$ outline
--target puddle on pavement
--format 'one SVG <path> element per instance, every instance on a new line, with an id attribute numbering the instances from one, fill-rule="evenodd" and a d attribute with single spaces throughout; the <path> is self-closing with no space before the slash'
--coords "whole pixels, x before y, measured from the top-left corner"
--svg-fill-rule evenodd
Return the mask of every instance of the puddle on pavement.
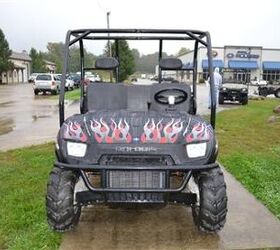
<path id="1" fill-rule="evenodd" d="M 15 103 L 14 101 L 6 101 L 8 102 L 4 102 L 0 103 L 0 107 L 8 107 Z"/>
<path id="2" fill-rule="evenodd" d="M 44 118 L 48 118 L 52 116 L 51 114 L 46 114 L 48 115 L 44 114 L 46 115 L 32 115 L 32 121 L 35 122 L 39 119 Z"/>
<path id="3" fill-rule="evenodd" d="M 0 135 L 6 134 L 12 131 L 13 131 L 14 127 L 15 127 L 14 120 L 10 118 L 0 118 Z"/>

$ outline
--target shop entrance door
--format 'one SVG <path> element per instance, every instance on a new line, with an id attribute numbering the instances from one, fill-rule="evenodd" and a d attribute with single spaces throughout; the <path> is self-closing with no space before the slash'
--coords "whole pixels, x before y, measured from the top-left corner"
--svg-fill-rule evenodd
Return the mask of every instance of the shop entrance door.
<path id="1" fill-rule="evenodd" d="M 249 70 L 248 72 L 242 71 L 236 71 L 238 72 L 234 72 L 234 79 L 240 82 L 250 82 L 250 78 L 251 74 Z"/>

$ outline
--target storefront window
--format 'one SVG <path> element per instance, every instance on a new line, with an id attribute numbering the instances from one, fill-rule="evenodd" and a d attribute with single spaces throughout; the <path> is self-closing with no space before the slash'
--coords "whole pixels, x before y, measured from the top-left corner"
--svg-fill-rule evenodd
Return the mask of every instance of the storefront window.
<path id="1" fill-rule="evenodd" d="M 265 70 L 263 72 L 263 80 L 270 81 L 279 81 L 280 79 L 280 70 L 277 71 Z"/>

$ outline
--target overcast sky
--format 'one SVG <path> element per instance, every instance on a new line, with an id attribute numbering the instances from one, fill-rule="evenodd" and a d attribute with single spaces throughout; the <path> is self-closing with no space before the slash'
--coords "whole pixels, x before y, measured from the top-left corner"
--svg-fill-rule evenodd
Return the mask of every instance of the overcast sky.
<path id="1" fill-rule="evenodd" d="M 45 51 L 47 42 L 54 42 L 65 41 L 66 30 L 80 28 L 106 28 L 106 12 L 110 10 L 110 28 L 174 28 L 208 30 L 212 37 L 213 46 L 239 45 L 262 46 L 266 48 L 280 48 L 280 0 L 255 1 L 237 0 L 197 0 L 193 1 L 183 0 L 174 0 L 170 1 L 156 0 L 47 0 L 0 0 L 0 27 L 4 32 L 11 48 L 16 51 L 28 50 L 32 47 Z M 139 49 L 145 54 L 153 52 L 156 48 L 147 43 Z M 89 47 L 92 53 L 98 54 L 102 52 L 103 44 L 97 44 L 97 48 Z M 179 49 L 171 43 L 164 51 L 175 54 Z"/>

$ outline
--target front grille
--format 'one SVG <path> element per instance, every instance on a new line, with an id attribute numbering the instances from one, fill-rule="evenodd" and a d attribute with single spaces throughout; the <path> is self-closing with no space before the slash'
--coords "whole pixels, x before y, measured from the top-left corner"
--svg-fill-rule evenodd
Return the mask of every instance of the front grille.
<path id="1" fill-rule="evenodd" d="M 111 188 L 129 188 L 133 189 L 137 188 L 137 189 L 141 188 L 145 189 L 146 188 L 164 188 L 165 186 L 165 179 L 166 173 L 161 171 L 141 171 L 143 170 L 134 171 L 128 170 L 130 171 L 108 171 L 108 176 L 107 180 L 108 180 L 107 186 Z"/>
<path id="2" fill-rule="evenodd" d="M 138 166 L 155 166 L 172 164 L 172 160 L 169 156 L 139 155 L 107 155 L 103 156 L 100 162 L 104 164 L 113 166 L 114 165 L 131 166 L 131 170 L 110 170 L 106 171 L 106 181 L 105 186 L 109 188 L 120 189 L 120 192 L 110 192 L 106 194 L 107 201 L 113 203 L 164 203 L 165 199 L 165 194 L 161 193 L 133 192 L 122 192 L 121 189 L 131 189 L 131 191 L 138 189 L 163 189 L 167 187 L 166 180 L 167 171 L 151 170 L 134 170 L 133 167 L 137 165 Z"/>
<path id="3" fill-rule="evenodd" d="M 150 165 L 148 166 L 155 165 L 163 165 L 172 164 L 172 160 L 167 156 L 154 156 L 136 155 L 106 155 L 101 158 L 100 162 L 104 163 L 107 165 L 127 165 L 131 166 L 136 165 Z"/>

